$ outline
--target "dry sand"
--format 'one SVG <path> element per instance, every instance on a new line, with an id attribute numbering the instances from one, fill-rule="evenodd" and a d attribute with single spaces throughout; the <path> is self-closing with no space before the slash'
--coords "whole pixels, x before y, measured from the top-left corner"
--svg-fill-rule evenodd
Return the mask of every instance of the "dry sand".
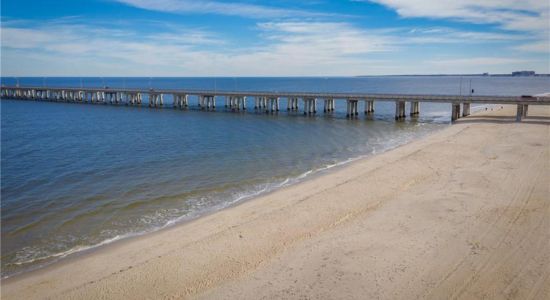
<path id="1" fill-rule="evenodd" d="M 550 107 L 532 107 L 528 111 L 533 116 L 521 123 L 513 122 L 514 106 L 468 118 L 433 135 L 377 156 L 359 161 L 324 175 L 182 225 L 142 237 L 123 241 L 33 272 L 2 281 L 2 299 L 68 298 L 79 299 L 205 298 L 218 299 L 269 299 L 273 298 L 310 299 L 396 299 L 429 298 L 550 299 Z"/>

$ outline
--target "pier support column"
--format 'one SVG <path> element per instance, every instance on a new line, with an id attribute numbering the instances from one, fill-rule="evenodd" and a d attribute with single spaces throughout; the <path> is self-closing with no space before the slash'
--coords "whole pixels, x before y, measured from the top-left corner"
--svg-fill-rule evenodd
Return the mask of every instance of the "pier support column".
<path id="1" fill-rule="evenodd" d="M 396 101 L 395 104 L 396 104 L 395 119 L 396 120 L 400 120 L 405 118 L 405 108 L 406 102 L 404 101 Z"/>
<path id="2" fill-rule="evenodd" d="M 523 117 L 527 117 L 528 115 L 528 105 L 526 104 L 524 105 L 523 106 Z"/>
<path id="3" fill-rule="evenodd" d="M 410 104 L 410 116 L 413 116 L 418 114 L 418 110 L 419 104 L 418 106 L 418 101 L 411 101 Z"/>
<path id="4" fill-rule="evenodd" d="M 215 105 L 215 96 L 209 95 L 204 97 L 206 97 L 206 106 L 207 110 L 215 110 L 216 106 Z"/>
<path id="5" fill-rule="evenodd" d="M 348 117 L 348 119 L 351 115 L 351 110 L 352 112 L 351 106 L 351 102 L 348 98 L 348 100 L 346 100 L 346 117 Z"/>
<path id="6" fill-rule="evenodd" d="M 180 95 L 176 94 L 172 94 L 173 100 L 173 108 L 175 109 L 179 107 L 180 105 Z"/>
<path id="7" fill-rule="evenodd" d="M 462 116 L 465 117 L 470 115 L 470 103 L 463 103 L 463 109 Z"/>
<path id="8" fill-rule="evenodd" d="M 516 121 L 518 122 L 522 121 L 522 119 L 524 115 L 524 105 L 522 104 L 517 104 L 517 108 Z"/>
<path id="9" fill-rule="evenodd" d="M 316 114 L 317 112 L 317 98 L 312 98 L 311 100 L 313 104 L 313 114 Z"/>
<path id="10" fill-rule="evenodd" d="M 460 104 L 453 103 L 452 106 L 452 110 L 451 121 L 453 122 L 460 118 Z"/>
<path id="11" fill-rule="evenodd" d="M 396 101 L 395 104 L 395 120 L 399 120 L 401 116 L 400 111 L 400 101 Z"/>
<path id="12" fill-rule="evenodd" d="M 149 104 L 148 102 L 149 107 L 155 107 L 156 103 L 156 99 L 157 95 L 155 94 L 150 93 L 148 99 Z"/>

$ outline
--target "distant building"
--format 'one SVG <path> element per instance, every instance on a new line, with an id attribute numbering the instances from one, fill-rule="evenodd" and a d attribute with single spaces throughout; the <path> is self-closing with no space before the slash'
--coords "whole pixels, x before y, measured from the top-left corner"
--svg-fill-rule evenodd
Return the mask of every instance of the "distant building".
<path id="1" fill-rule="evenodd" d="M 489 76 L 489 73 L 486 72 L 481 75 L 483 76 Z"/>
<path id="2" fill-rule="evenodd" d="M 514 71 L 513 73 L 512 71 L 512 76 L 535 76 L 535 71 Z"/>

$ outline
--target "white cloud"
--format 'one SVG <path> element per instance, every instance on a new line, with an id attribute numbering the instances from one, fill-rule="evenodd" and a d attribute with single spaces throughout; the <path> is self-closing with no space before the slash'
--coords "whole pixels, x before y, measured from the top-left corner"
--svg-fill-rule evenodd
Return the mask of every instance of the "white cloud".
<path id="1" fill-rule="evenodd" d="M 453 19 L 476 23 L 481 23 L 485 24 L 489 23 L 500 24 L 504 29 L 519 30 L 541 30 L 548 31 L 548 22 L 550 2 L 546 0 L 524 0 L 520 1 L 514 0 L 440 0 L 436 1 L 428 0 L 367 0 L 378 3 L 394 9 L 400 15 L 404 17 L 425 17 L 430 18 Z"/>
<path id="2" fill-rule="evenodd" d="M 545 53 L 548 55 L 550 60 L 550 42 L 548 41 L 542 41 L 540 42 L 528 43 L 517 46 L 515 48 L 519 50 L 530 52 L 536 52 Z"/>
<path id="3" fill-rule="evenodd" d="M 325 74 L 364 74 L 372 61 L 364 56 L 369 53 L 393 50 L 391 38 L 369 33 L 345 23 L 297 22 L 259 23 L 261 45 L 242 47 L 221 38 L 217 34 L 191 29 L 142 36 L 135 32 L 126 32 L 124 36 L 117 30 L 70 24 L 48 24 L 35 28 L 27 28 L 3 26 L 2 30 L 3 70 L 8 73 L 19 73 L 28 72 L 34 75 L 39 69 L 41 73 L 57 72 L 56 75 L 85 75 L 112 74 L 195 76 L 222 75 L 300 75 Z M 11 62 L 24 60 L 34 60 L 34 68 L 27 71 Z M 47 67 L 55 64 L 58 62 L 55 68 Z"/>
<path id="4" fill-rule="evenodd" d="M 258 34 L 254 45 L 243 45 L 220 34 L 195 28 L 182 28 L 173 24 L 162 24 L 162 29 L 150 34 L 141 34 L 133 29 L 122 30 L 120 26 L 97 24 L 82 25 L 75 20 L 44 22 L 38 26 L 21 21 L 2 23 L 2 76 L 63 76 L 264 76 L 339 75 L 431 73 L 447 70 L 449 65 L 455 66 L 451 73 L 459 73 L 462 66 L 466 64 L 472 68 L 487 65 L 495 66 L 500 70 L 523 63 L 521 60 L 501 58 L 496 60 L 491 58 L 438 60 L 426 63 L 410 57 L 407 52 L 409 46 L 414 44 L 473 43 L 488 41 L 513 41 L 522 38 L 512 34 L 505 34 L 459 31 L 443 27 L 410 29 L 402 28 L 391 28 L 371 30 L 359 28 L 346 22 L 290 22 L 260 22 L 255 29 Z"/>
<path id="5" fill-rule="evenodd" d="M 143 9 L 172 13 L 220 14 L 222 15 L 237 16 L 251 18 L 271 18 L 294 17 L 307 17 L 325 15 L 325 14 L 298 10 L 279 8 L 268 6 L 234 2 L 208 1 L 180 0 L 113 0 L 131 6 Z"/>
<path id="6" fill-rule="evenodd" d="M 372 2 L 381 4 L 395 10 L 401 17 L 417 17 L 439 19 L 447 19 L 480 24 L 494 24 L 504 30 L 520 32 L 524 34 L 524 39 L 530 39 L 534 41 L 527 45 L 518 47 L 511 47 L 515 50 L 531 52 L 548 52 L 548 47 L 543 46 L 550 44 L 550 0 L 524 0 L 520 1 L 514 0 L 440 0 L 436 1 L 430 0 L 355 0 L 362 2 Z M 470 38 L 491 38 L 487 36 L 473 36 Z"/>

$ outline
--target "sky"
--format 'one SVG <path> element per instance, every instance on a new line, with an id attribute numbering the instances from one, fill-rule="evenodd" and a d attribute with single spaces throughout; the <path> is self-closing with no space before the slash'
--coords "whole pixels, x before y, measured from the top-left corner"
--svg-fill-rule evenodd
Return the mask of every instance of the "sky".
<path id="1" fill-rule="evenodd" d="M 508 73 L 517 70 L 533 70 L 539 73 L 550 73 L 550 0 L 542 0 L 302 0 L 240 1 L 206 0 L 1 0 L 1 76 L 287 76 L 345 76 L 368 75 Z"/>

